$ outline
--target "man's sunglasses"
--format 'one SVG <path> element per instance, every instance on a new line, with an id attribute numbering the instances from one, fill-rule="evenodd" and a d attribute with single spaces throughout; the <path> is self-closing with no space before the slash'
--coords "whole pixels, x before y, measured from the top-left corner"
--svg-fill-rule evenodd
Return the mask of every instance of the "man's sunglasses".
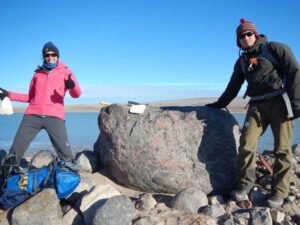
<path id="1" fill-rule="evenodd" d="M 54 53 L 47 53 L 43 55 L 45 56 L 43 57 L 51 57 L 49 56 L 53 57 L 56 57 L 58 55 Z"/>
<path id="2" fill-rule="evenodd" d="M 247 32 L 242 34 L 241 33 L 238 37 L 240 38 L 238 39 L 243 39 L 247 36 L 248 37 L 250 37 L 255 33 L 251 32 Z"/>

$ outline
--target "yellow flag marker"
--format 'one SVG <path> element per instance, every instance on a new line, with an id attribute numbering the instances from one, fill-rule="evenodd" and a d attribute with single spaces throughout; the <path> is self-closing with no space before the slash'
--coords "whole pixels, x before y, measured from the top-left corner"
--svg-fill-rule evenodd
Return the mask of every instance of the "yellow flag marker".
<path id="1" fill-rule="evenodd" d="M 100 104 L 101 107 L 107 106 L 111 105 L 111 103 L 103 101 L 101 101 Z"/>

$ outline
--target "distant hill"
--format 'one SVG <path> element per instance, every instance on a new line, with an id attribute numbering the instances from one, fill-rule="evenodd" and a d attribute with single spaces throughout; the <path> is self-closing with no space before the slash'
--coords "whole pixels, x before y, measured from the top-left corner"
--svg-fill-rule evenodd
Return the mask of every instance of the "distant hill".
<path id="1" fill-rule="evenodd" d="M 170 106 L 202 106 L 208 103 L 214 102 L 218 99 L 214 97 L 208 97 L 206 98 L 198 98 L 188 99 L 170 100 L 166 101 L 148 102 L 141 102 L 141 104 L 146 104 L 146 103 L 153 107 Z M 100 102 L 99 104 L 81 104 L 65 105 L 65 111 L 68 112 L 99 112 L 101 108 Z M 237 97 L 228 105 L 227 109 L 232 112 L 245 112 L 245 108 L 247 104 L 248 100 L 246 100 L 241 97 Z M 26 108 L 26 107 L 21 106 L 23 107 L 14 107 L 14 112 L 24 112 Z"/>
<path id="2" fill-rule="evenodd" d="M 186 99 L 167 101 L 162 101 L 150 103 L 151 106 L 158 106 L 156 107 L 163 106 L 202 106 L 208 103 L 211 103 L 217 101 L 218 98 L 214 97 L 208 97 L 206 98 L 202 98 Z M 232 112 L 245 112 L 245 108 L 248 102 L 248 100 L 241 97 L 236 97 L 227 107 L 227 109 Z"/>

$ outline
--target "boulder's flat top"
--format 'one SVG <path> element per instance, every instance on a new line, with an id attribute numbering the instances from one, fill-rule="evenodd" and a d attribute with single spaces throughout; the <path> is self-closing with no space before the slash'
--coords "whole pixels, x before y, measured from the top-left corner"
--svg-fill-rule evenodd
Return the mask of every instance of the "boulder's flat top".
<path id="1" fill-rule="evenodd" d="M 215 101 L 218 99 L 215 97 L 208 97 L 206 98 L 196 98 L 190 99 L 170 100 L 166 101 L 148 102 L 141 102 L 141 104 L 148 104 L 155 107 L 168 106 L 202 106 L 208 103 L 210 103 Z M 71 105 L 69 104 L 65 105 L 65 111 L 68 112 L 99 112 L 101 108 L 100 102 L 99 104 L 75 104 Z M 228 110 L 232 112 L 245 112 L 245 108 L 247 104 L 248 100 L 244 99 L 240 97 L 236 97 L 228 106 Z M 26 108 L 26 106 L 21 106 L 23 107 L 14 107 L 14 112 L 24 112 Z"/>

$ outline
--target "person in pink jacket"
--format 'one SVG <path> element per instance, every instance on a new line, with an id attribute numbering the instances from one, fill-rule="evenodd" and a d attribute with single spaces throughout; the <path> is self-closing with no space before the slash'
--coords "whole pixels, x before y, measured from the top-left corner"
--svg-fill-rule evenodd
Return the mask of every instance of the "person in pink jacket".
<path id="1" fill-rule="evenodd" d="M 17 132 L 9 152 L 11 154 L 16 154 L 17 162 L 19 163 L 29 146 L 31 142 L 42 128 L 48 133 L 50 140 L 59 158 L 64 161 L 67 167 L 76 170 L 73 155 L 69 144 L 65 125 L 64 106 L 64 98 L 67 90 L 73 98 L 78 98 L 81 94 L 81 90 L 76 78 L 72 72 L 63 62 L 59 60 L 59 49 L 51 42 L 49 42 L 44 45 L 42 52 L 44 61 L 42 66 L 38 66 L 32 79 L 30 85 L 28 94 L 23 94 L 5 90 L 1 88 L 2 93 L 1 98 L 8 96 L 13 101 L 25 102 L 30 103 L 25 112 L 23 119 Z"/>

